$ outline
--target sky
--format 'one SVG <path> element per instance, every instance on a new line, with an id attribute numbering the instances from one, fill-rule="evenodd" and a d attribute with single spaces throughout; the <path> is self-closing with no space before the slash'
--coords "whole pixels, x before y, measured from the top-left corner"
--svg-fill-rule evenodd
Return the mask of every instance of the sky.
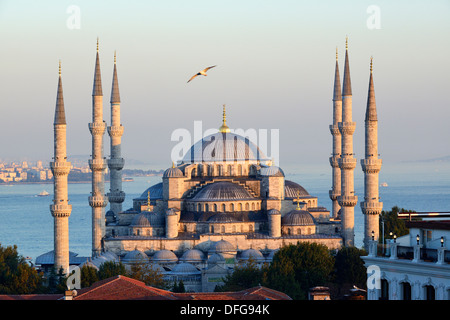
<path id="1" fill-rule="evenodd" d="M 300 1 L 296 0 L 186 1 L 0 1 L 0 98 L 1 121 L 0 132 L 0 160 L 50 160 L 53 155 L 53 124 L 58 76 L 58 64 L 61 59 L 67 126 L 67 156 L 83 155 L 90 157 L 92 144 L 88 124 L 92 119 L 92 90 L 97 39 L 98 37 L 104 99 L 104 120 L 110 125 L 110 97 L 114 54 L 116 50 L 121 102 L 121 121 L 124 127 L 122 139 L 122 155 L 129 164 L 136 160 L 145 163 L 150 168 L 168 168 L 171 164 L 171 152 L 178 142 L 170 140 L 174 131 L 184 128 L 193 133 L 195 121 L 202 121 L 203 130 L 220 127 L 222 119 L 222 105 L 227 107 L 227 124 L 231 129 L 279 130 L 279 166 L 318 164 L 328 168 L 333 141 L 328 127 L 332 122 L 332 100 L 336 47 L 339 53 L 339 63 L 342 79 L 346 36 L 348 40 L 353 99 L 353 120 L 357 125 L 354 137 L 354 152 L 357 159 L 364 158 L 364 116 L 367 99 L 370 57 L 372 56 L 379 131 L 379 152 L 384 163 L 445 157 L 450 155 L 450 57 L 450 1 Z M 205 76 L 186 83 L 190 77 L 203 68 L 218 65 Z M 109 156 L 109 136 L 105 134 L 104 156 Z"/>

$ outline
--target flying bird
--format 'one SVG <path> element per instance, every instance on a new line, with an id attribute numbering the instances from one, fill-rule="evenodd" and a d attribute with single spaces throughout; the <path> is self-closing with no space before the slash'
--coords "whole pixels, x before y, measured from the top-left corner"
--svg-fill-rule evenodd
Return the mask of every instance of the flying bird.
<path id="1" fill-rule="evenodd" d="M 216 65 L 210 67 L 208 67 L 201 71 L 196 74 L 189 79 L 187 83 L 188 83 L 192 80 L 199 75 L 207 76 L 206 72 L 210 69 L 216 67 Z"/>

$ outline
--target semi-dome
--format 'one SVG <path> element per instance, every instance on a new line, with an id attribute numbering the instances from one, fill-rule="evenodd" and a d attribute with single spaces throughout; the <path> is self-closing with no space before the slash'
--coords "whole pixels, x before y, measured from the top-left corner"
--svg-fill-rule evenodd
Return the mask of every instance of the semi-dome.
<path id="1" fill-rule="evenodd" d="M 186 275 L 199 274 L 201 273 L 195 266 L 189 263 L 183 262 L 175 265 L 170 272 L 170 274 L 182 275 Z"/>
<path id="2" fill-rule="evenodd" d="M 130 225 L 132 227 L 146 227 L 159 226 L 164 223 L 163 218 L 159 217 L 156 213 L 152 212 L 143 211 L 134 217 Z"/>
<path id="3" fill-rule="evenodd" d="M 216 242 L 211 246 L 210 251 L 212 253 L 219 253 L 232 252 L 236 252 L 236 250 L 234 246 L 229 242 L 225 240 L 221 240 Z"/>
<path id="4" fill-rule="evenodd" d="M 312 215 L 307 211 L 294 209 L 288 213 L 283 217 L 282 218 L 282 225 L 289 226 L 298 226 L 315 225 L 315 221 Z"/>
<path id="5" fill-rule="evenodd" d="M 137 250 L 130 251 L 125 254 L 121 261 L 125 263 L 129 263 L 144 262 L 148 261 L 148 257 L 145 253 L 141 251 L 136 249 Z"/>
<path id="6" fill-rule="evenodd" d="M 254 197 L 241 185 L 234 183 L 226 181 L 221 181 L 208 184 L 195 194 L 195 196 L 190 200 L 195 201 L 223 201 L 250 200 L 254 200 Z"/>
<path id="7" fill-rule="evenodd" d="M 263 152 L 252 142 L 246 137 L 230 132 L 217 132 L 201 139 L 192 146 L 183 157 L 183 163 L 212 162 L 237 161 L 266 161 L 268 160 Z"/>
<path id="8" fill-rule="evenodd" d="M 208 264 L 214 264 L 225 263 L 226 261 L 224 257 L 219 253 L 214 253 L 207 259 Z"/>
<path id="9" fill-rule="evenodd" d="M 276 166 L 265 166 L 260 169 L 260 175 L 263 176 L 282 177 L 286 176 L 285 175 L 282 169 Z"/>
<path id="10" fill-rule="evenodd" d="M 247 260 L 252 259 L 257 262 L 264 260 L 264 257 L 260 251 L 252 248 L 246 250 L 244 250 L 241 254 L 239 258 L 241 260 Z"/>
<path id="11" fill-rule="evenodd" d="M 171 251 L 165 249 L 157 251 L 153 256 L 152 259 L 155 262 L 174 262 L 178 261 L 178 259 L 176 255 Z"/>
<path id="12" fill-rule="evenodd" d="M 182 177 L 183 177 L 183 173 L 179 168 L 172 166 L 174 167 L 169 168 L 163 173 L 163 177 L 165 178 Z"/>
<path id="13" fill-rule="evenodd" d="M 298 197 L 310 197 L 309 193 L 300 185 L 294 182 L 289 180 L 285 180 L 285 198 L 289 199 L 290 198 L 294 199 Z"/>
<path id="14" fill-rule="evenodd" d="M 201 251 L 197 249 L 191 249 L 184 252 L 184 253 L 180 259 L 180 261 L 185 262 L 191 263 L 195 263 L 202 262 L 204 259 L 204 253 Z"/>
<path id="15" fill-rule="evenodd" d="M 148 194 L 150 191 L 150 200 L 161 199 L 163 198 L 163 184 L 164 183 L 160 182 L 148 188 L 141 194 L 139 198 L 135 199 L 136 200 L 148 200 Z"/>
<path id="16" fill-rule="evenodd" d="M 279 215 L 281 214 L 279 210 L 275 209 L 271 209 L 267 211 L 267 214 L 270 215 Z"/>
<path id="17" fill-rule="evenodd" d="M 210 217 L 207 221 L 213 223 L 231 223 L 238 222 L 236 218 L 231 214 L 223 213 L 219 213 Z"/>

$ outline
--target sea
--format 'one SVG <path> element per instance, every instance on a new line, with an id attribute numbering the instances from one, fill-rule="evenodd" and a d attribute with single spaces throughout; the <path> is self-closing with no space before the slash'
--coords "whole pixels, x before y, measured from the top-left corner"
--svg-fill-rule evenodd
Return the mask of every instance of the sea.
<path id="1" fill-rule="evenodd" d="M 53 197 L 53 184 L 43 183 L 32 183 L 28 184 L 0 184 L 0 243 L 3 247 L 16 245 L 20 255 L 33 261 L 40 255 L 53 250 L 53 219 L 50 212 L 50 207 Z M 441 162 L 423 162 L 384 164 L 379 176 L 380 186 L 379 191 L 384 210 L 389 210 L 394 206 L 420 212 L 450 212 L 450 161 Z M 88 199 L 91 189 L 91 182 L 84 183 L 69 183 L 69 200 L 72 207 L 72 212 L 69 219 L 69 250 L 81 256 L 91 256 L 92 234 L 91 208 L 88 203 Z M 328 193 L 331 188 L 331 167 L 326 165 L 309 165 L 300 167 L 294 170 L 283 168 L 287 179 L 298 183 L 304 187 L 310 195 L 318 197 L 318 205 L 331 210 L 331 201 Z M 124 210 L 132 207 L 133 198 L 137 198 L 150 186 L 162 181 L 162 176 L 133 177 L 134 181 L 123 182 L 123 189 L 126 194 L 126 199 L 123 204 Z M 362 247 L 363 239 L 363 224 L 364 218 L 359 205 L 355 206 L 355 246 Z M 364 178 L 362 170 L 357 167 L 354 172 L 355 176 L 355 193 L 358 197 L 358 202 L 363 201 L 364 193 Z M 51 195 L 42 197 L 37 195 L 45 190 Z M 107 183 L 104 190 L 110 190 Z"/>

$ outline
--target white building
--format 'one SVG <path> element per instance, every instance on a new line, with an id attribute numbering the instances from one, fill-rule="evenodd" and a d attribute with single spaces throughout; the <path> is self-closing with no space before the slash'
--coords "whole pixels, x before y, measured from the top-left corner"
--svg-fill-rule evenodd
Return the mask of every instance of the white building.
<path id="1" fill-rule="evenodd" d="M 387 252 L 383 257 L 376 253 L 378 241 L 371 241 L 368 256 L 362 257 L 368 270 L 368 284 L 367 300 L 450 300 L 450 250 L 447 242 L 450 237 L 450 220 L 431 220 L 426 218 L 435 215 L 431 213 L 415 214 L 426 219 L 420 220 L 406 221 L 406 226 L 411 230 L 409 234 L 390 241 Z M 449 217 L 441 213 L 440 218 Z"/>

